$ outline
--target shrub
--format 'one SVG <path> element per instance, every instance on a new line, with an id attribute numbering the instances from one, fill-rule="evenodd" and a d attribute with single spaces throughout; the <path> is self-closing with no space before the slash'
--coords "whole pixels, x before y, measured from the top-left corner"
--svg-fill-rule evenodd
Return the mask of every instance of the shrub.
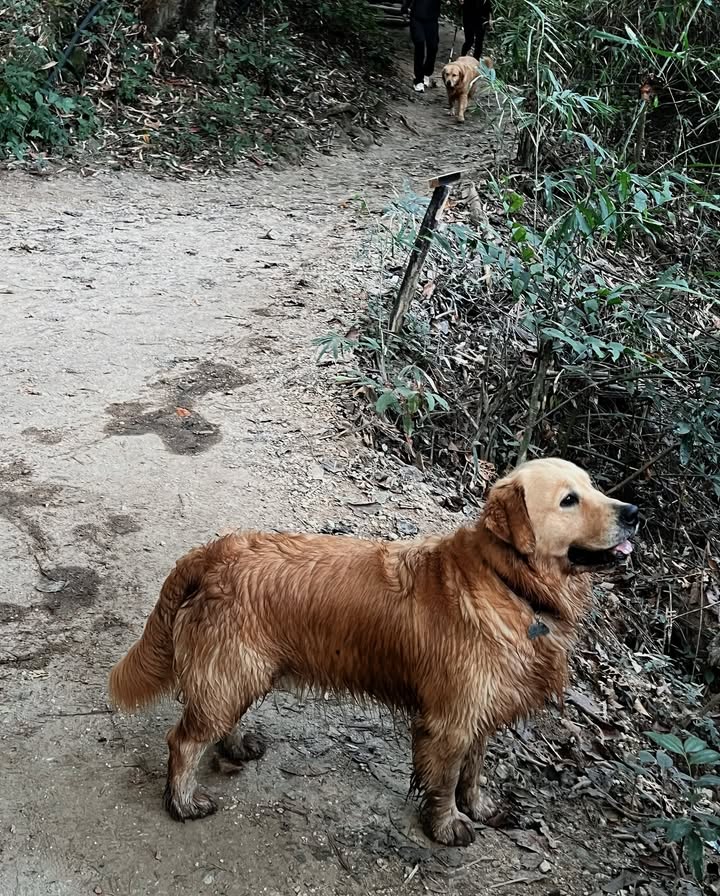
<path id="1" fill-rule="evenodd" d="M 368 116 L 378 104 L 379 90 L 373 89 L 374 72 L 387 69 L 387 38 L 363 0 L 346 0 L 323 4 L 276 2 L 256 11 L 255 4 L 221 10 L 217 52 L 205 57 L 185 34 L 173 42 L 152 40 L 146 34 L 135 5 L 109 0 L 89 8 L 95 15 L 85 22 L 89 7 L 61 0 L 48 5 L 36 0 L 19 0 L 0 12 L 0 156 L 21 158 L 38 153 L 64 153 L 94 132 L 100 144 L 135 164 L 139 161 L 177 168 L 178 160 L 201 159 L 204 166 L 214 159 L 221 166 L 254 148 L 269 154 L 286 140 L 330 139 L 339 118 L 323 116 L 324 108 L 342 106 L 348 118 Z M 340 61 L 331 77 L 328 58 Z"/>
<path id="2" fill-rule="evenodd" d="M 426 279 L 398 338 L 387 332 L 388 310 L 397 286 L 397 266 L 414 240 L 425 203 L 413 196 L 394 206 L 381 224 L 375 255 L 383 271 L 385 289 L 374 300 L 354 339 L 327 338 L 322 345 L 356 361 L 342 375 L 358 386 L 363 429 L 377 445 L 419 465 L 433 464 L 446 472 L 458 491 L 454 503 L 479 500 L 495 471 L 539 454 L 562 454 L 592 471 L 603 488 L 641 505 L 648 516 L 647 544 L 661 544 L 639 586 L 651 594 L 649 625 L 665 648 L 671 641 L 694 661 L 697 651 L 698 590 L 687 583 L 706 577 L 720 530 L 716 509 L 720 488 L 720 295 L 715 248 L 718 244 L 717 169 L 701 139 L 717 125 L 717 80 L 706 63 L 715 57 L 716 21 L 696 4 L 673 9 L 673 46 L 663 50 L 657 6 L 586 4 L 509 2 L 499 7 L 496 92 L 501 110 L 500 129 L 509 116 L 517 133 L 519 164 L 504 164 L 492 175 L 482 171 L 482 183 L 431 241 Z M 682 78 L 690 91 L 683 103 L 669 106 L 662 92 Z M 618 39 L 625 10 L 635 11 L 631 48 Z M 648 79 L 640 65 L 653 72 L 655 100 L 639 99 L 638 89 Z M 421 398 L 428 389 L 445 401 L 429 407 Z"/>
<path id="3" fill-rule="evenodd" d="M 53 147 L 64 147 L 74 138 L 82 139 L 90 133 L 95 123 L 91 105 L 85 98 L 64 95 L 49 84 L 49 76 L 55 61 L 51 43 L 55 8 L 51 5 L 49 14 L 37 0 L 25 0 L 0 11 L 0 156 L 5 155 L 22 158 L 32 144 Z"/>

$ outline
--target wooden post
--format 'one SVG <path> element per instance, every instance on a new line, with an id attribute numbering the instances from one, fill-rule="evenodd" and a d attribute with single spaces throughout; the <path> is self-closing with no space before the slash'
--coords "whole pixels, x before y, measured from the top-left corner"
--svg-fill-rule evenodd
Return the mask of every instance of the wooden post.
<path id="1" fill-rule="evenodd" d="M 462 172 L 455 172 L 434 178 L 430 182 L 433 192 L 414 244 L 403 279 L 391 312 L 389 326 L 392 333 L 398 333 L 402 327 L 405 315 L 415 294 L 421 271 L 430 246 L 432 235 L 437 226 L 440 215 L 444 207 L 453 185 L 461 180 Z"/>

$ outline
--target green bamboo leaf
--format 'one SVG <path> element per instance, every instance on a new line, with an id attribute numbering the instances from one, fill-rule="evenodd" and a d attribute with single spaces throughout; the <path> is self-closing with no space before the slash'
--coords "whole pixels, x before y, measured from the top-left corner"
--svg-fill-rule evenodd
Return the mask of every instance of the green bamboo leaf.
<path id="1" fill-rule="evenodd" d="M 691 765 L 713 765 L 720 761 L 720 753 L 711 749 L 705 749 L 691 754 L 688 758 Z"/>
<path id="2" fill-rule="evenodd" d="M 720 776 L 712 774 L 704 774 L 694 782 L 696 787 L 706 788 L 715 788 L 720 787 Z"/>
<path id="3" fill-rule="evenodd" d="M 698 737 L 691 735 L 686 740 L 684 746 L 687 753 L 696 753 L 708 748 L 707 743 Z M 683 434 L 679 425 L 677 429 L 678 434 Z M 689 432 L 689 428 L 684 431 Z"/>
<path id="4" fill-rule="evenodd" d="M 684 840 L 684 851 L 687 862 L 696 880 L 701 881 L 704 876 L 704 844 L 698 833 L 691 831 Z"/>
<path id="5" fill-rule="evenodd" d="M 679 842 L 685 839 L 693 828 L 693 823 L 691 819 L 682 816 L 682 818 L 672 819 L 666 828 L 666 836 L 669 841 L 674 842 Z"/>
<path id="6" fill-rule="evenodd" d="M 650 731 L 645 733 L 647 737 L 662 748 L 677 755 L 685 755 L 685 750 L 681 741 L 677 736 L 670 734 L 663 734 L 659 732 Z"/>
<path id="7" fill-rule="evenodd" d="M 387 410 L 391 408 L 397 411 L 399 410 L 399 402 L 393 391 L 389 390 L 384 392 L 377 400 L 375 406 L 375 410 L 377 414 L 382 414 Z"/>

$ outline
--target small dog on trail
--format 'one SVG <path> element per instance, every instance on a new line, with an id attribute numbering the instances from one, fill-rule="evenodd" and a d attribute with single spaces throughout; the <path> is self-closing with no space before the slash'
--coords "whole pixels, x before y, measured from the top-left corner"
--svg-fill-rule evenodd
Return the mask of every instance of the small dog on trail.
<path id="1" fill-rule="evenodd" d="M 497 729 L 542 708 L 549 697 L 563 693 L 568 673 L 568 653 L 590 604 L 590 572 L 624 560 L 633 549 L 628 540 L 637 530 L 638 508 L 603 495 L 580 468 L 559 459 L 529 461 L 493 486 L 477 524 L 446 535 L 389 543 L 334 536 L 250 532 L 228 535 L 183 556 L 168 577 L 142 636 L 110 673 L 110 697 L 115 706 L 132 711 L 172 692 L 182 696 L 183 717 L 168 734 L 169 756 L 164 805 L 175 820 L 197 819 L 216 811 L 216 802 L 196 780 L 197 765 L 206 747 L 215 742 L 222 757 L 236 764 L 260 756 L 265 748 L 259 739 L 233 731 L 254 702 L 283 684 L 368 696 L 408 715 L 412 725 L 413 782 L 422 796 L 422 812 L 428 835 L 444 845 L 466 846 L 475 839 L 474 823 L 487 819 L 495 809 L 480 785 L 485 742 Z"/>
<path id="2" fill-rule="evenodd" d="M 458 122 L 463 123 L 469 100 L 475 95 L 478 83 L 483 77 L 482 70 L 477 59 L 472 56 L 462 56 L 447 64 L 442 71 L 442 80 L 446 87 L 450 113 L 455 112 Z M 487 69 L 493 70 L 493 60 L 485 56 L 482 61 Z"/>

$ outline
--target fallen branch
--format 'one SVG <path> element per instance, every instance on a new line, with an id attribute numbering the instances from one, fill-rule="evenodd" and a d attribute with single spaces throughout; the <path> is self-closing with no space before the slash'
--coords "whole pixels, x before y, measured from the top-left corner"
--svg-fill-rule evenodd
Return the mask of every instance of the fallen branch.
<path id="1" fill-rule="evenodd" d="M 637 478 L 654 464 L 669 454 L 677 448 L 677 443 L 672 443 L 645 463 L 633 473 L 629 475 L 619 483 L 614 486 L 607 491 L 607 495 L 612 495 Z"/>

